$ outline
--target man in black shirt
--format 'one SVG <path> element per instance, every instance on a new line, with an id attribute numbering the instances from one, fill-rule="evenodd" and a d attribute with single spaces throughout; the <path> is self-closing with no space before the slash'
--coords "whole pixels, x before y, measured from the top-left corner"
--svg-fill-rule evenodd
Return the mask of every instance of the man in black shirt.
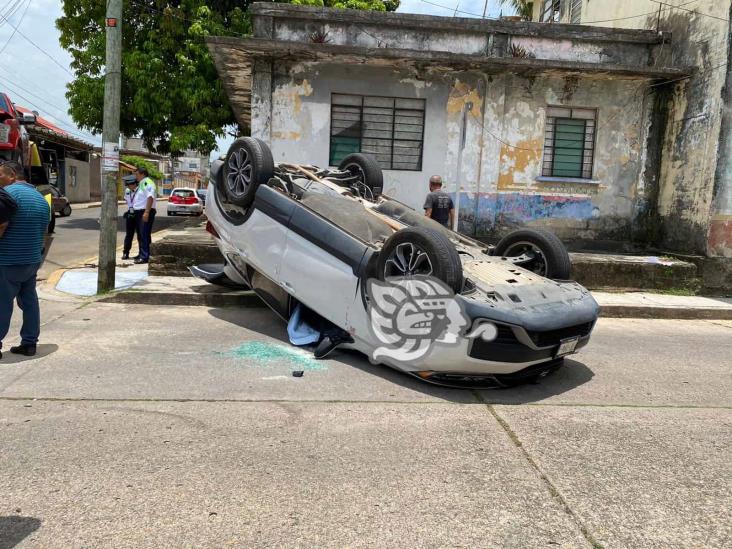
<path id="1" fill-rule="evenodd" d="M 431 177 L 429 183 L 430 192 L 427 196 L 423 207 L 425 211 L 425 216 L 431 218 L 447 228 L 452 228 L 454 220 L 454 207 L 453 202 L 449 195 L 442 190 L 442 177 L 437 175 Z"/>

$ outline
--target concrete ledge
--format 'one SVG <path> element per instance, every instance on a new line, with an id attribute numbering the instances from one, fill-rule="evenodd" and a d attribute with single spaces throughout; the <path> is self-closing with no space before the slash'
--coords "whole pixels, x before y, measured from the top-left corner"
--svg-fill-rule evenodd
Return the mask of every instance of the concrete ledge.
<path id="1" fill-rule="evenodd" d="M 572 267 L 572 278 L 591 290 L 630 288 L 640 290 L 697 289 L 700 283 L 697 277 L 697 266 L 693 263 L 663 256 L 642 256 L 592 253 L 571 253 Z"/>
<path id="2" fill-rule="evenodd" d="M 709 309 L 697 308 L 689 309 L 670 307 L 638 306 L 617 305 L 601 306 L 600 318 L 625 318 L 648 319 L 689 320 L 732 320 L 732 308 L 728 309 Z"/>
<path id="3" fill-rule="evenodd" d="M 246 290 L 235 290 L 210 284 L 192 277 L 166 276 L 168 277 L 151 276 L 131 289 L 111 294 L 100 300 L 105 302 L 133 304 L 255 308 L 266 306 L 254 292 Z M 619 293 L 593 292 L 593 295 L 601 307 L 601 317 L 608 318 L 677 319 L 703 319 L 732 320 L 732 299 L 669 295 L 638 292 Z"/>
<path id="4" fill-rule="evenodd" d="M 210 284 L 190 276 L 186 277 L 167 276 L 148 276 L 145 280 L 135 285 L 132 289 L 112 293 L 99 300 L 104 302 L 151 305 L 172 305 L 222 307 L 234 306 L 239 307 L 264 307 L 265 305 L 255 293 L 249 290 L 237 290 Z"/>
<path id="5" fill-rule="evenodd" d="M 224 259 L 212 237 L 205 230 L 205 217 L 188 220 L 177 227 L 169 231 L 165 238 L 153 243 L 151 247 L 151 258 L 149 266 L 150 275 L 161 277 L 171 276 L 186 277 L 191 276 L 187 267 L 207 263 L 223 263 Z"/>
<path id="6" fill-rule="evenodd" d="M 601 317 L 610 318 L 676 319 L 681 320 L 703 319 L 726 320 L 732 319 L 732 299 L 726 298 L 714 298 L 695 296 L 682 296 L 659 294 L 644 292 L 611 293 L 606 292 L 593 292 L 593 295 L 601 307 Z"/>
<path id="7" fill-rule="evenodd" d="M 141 290 L 129 290 L 127 291 L 117 292 L 101 299 L 102 302 L 115 303 L 150 305 L 224 307 L 234 307 L 253 308 L 266 307 L 265 303 L 252 291 L 229 292 L 198 294 L 178 292 L 152 292 Z"/>

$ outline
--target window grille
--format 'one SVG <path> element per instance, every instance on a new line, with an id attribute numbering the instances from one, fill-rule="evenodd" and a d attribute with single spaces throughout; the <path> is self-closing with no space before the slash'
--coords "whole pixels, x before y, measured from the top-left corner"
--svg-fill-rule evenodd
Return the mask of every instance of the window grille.
<path id="1" fill-rule="evenodd" d="M 595 141 L 596 117 L 597 113 L 596 109 L 589 109 L 554 107 L 547 107 L 544 153 L 542 172 L 542 176 L 592 179 Z"/>
<path id="2" fill-rule="evenodd" d="M 349 154 L 356 152 L 368 153 L 375 157 L 382 169 L 413 171 L 421 171 L 423 150 L 425 114 L 425 100 L 345 94 L 331 94 L 331 123 L 329 164 L 338 165 L 343 158 Z"/>

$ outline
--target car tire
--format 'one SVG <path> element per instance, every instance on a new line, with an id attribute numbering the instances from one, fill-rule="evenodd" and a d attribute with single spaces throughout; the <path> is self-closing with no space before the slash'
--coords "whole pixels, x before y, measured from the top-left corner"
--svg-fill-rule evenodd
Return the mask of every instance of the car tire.
<path id="1" fill-rule="evenodd" d="M 339 170 L 347 171 L 355 175 L 360 175 L 362 183 L 368 187 L 372 196 L 366 197 L 375 199 L 381 194 L 383 187 L 383 172 L 376 159 L 368 154 L 358 153 L 354 153 L 346 156 L 340 163 Z"/>
<path id="2" fill-rule="evenodd" d="M 378 256 L 376 271 L 377 278 L 382 281 L 392 277 L 422 275 L 435 277 L 447 285 L 453 292 L 458 293 L 463 289 L 463 273 L 461 261 L 458 253 L 449 238 L 437 230 L 423 227 L 407 227 L 393 234 L 385 243 Z M 415 263 L 412 259 L 416 253 L 426 255 L 427 262 L 423 259 Z"/>
<path id="3" fill-rule="evenodd" d="M 498 256 L 513 257 L 520 255 L 527 251 L 532 251 L 537 255 L 537 259 L 530 263 L 519 265 L 529 270 L 547 278 L 558 280 L 568 280 L 571 275 L 571 261 L 565 246 L 559 238 L 551 232 L 539 229 L 519 229 L 509 234 L 499 241 L 494 250 L 494 255 Z"/>
<path id="4" fill-rule="evenodd" d="M 60 212 L 62 217 L 67 217 L 71 215 L 72 211 L 72 210 L 71 206 L 67 204 Z"/>
<path id="5" fill-rule="evenodd" d="M 246 208 L 251 205 L 259 185 L 267 183 L 274 174 L 274 163 L 270 149 L 263 141 L 248 137 L 243 137 L 234 141 L 228 150 L 222 172 L 222 185 L 228 201 L 237 206 Z"/>

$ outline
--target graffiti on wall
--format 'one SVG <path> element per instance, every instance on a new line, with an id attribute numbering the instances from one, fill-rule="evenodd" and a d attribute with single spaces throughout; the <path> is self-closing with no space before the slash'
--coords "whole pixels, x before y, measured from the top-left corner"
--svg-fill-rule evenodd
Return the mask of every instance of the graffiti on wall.
<path id="1" fill-rule="evenodd" d="M 543 220 L 576 220 L 585 221 L 599 215 L 599 209 L 593 205 L 592 198 L 586 195 L 534 194 L 511 192 L 467 193 L 460 193 L 459 214 L 462 231 L 478 235 L 485 234 L 499 227 L 516 227 Z"/>

